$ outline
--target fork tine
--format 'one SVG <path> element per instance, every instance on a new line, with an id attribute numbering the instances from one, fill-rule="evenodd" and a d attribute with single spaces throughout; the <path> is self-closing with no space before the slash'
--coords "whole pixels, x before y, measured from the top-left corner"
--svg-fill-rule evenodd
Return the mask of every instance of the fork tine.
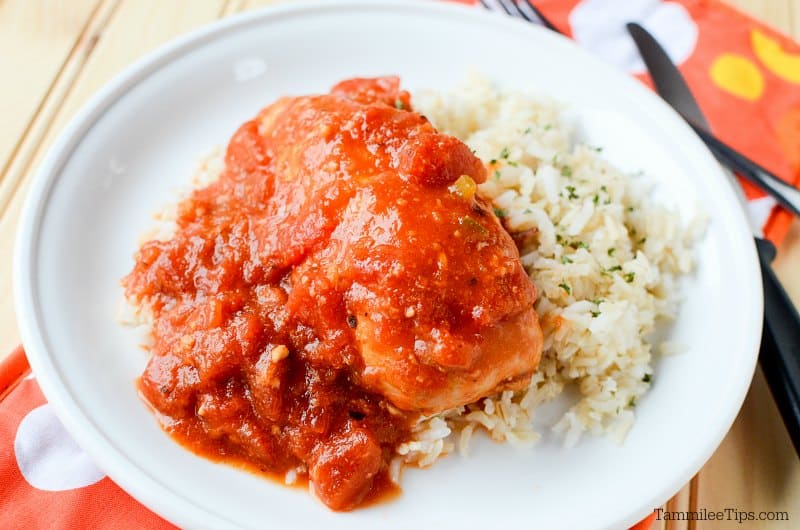
<path id="1" fill-rule="evenodd" d="M 563 33 L 557 29 L 555 25 L 550 22 L 542 13 L 532 2 L 531 0 L 523 0 L 524 4 L 539 18 L 544 26 L 548 29 L 557 33 Z"/>
<path id="2" fill-rule="evenodd" d="M 497 0 L 501 6 L 506 12 L 509 16 L 520 18 L 521 13 L 518 9 L 514 0 Z"/>
<path id="3" fill-rule="evenodd" d="M 488 10 L 493 10 L 493 7 L 485 0 L 479 0 L 483 7 Z"/>

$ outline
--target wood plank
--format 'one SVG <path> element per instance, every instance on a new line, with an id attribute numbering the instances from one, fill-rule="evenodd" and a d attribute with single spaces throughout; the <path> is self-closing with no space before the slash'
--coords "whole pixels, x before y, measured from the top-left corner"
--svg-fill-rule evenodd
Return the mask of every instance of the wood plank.
<path id="1" fill-rule="evenodd" d="M 793 29 L 792 24 L 792 11 L 794 6 L 798 4 L 797 0 L 726 0 L 732 5 L 779 30 L 791 34 Z"/>
<path id="2" fill-rule="evenodd" d="M 116 0 L 103 0 L 94 11 L 79 39 L 47 90 L 46 97 L 39 106 L 21 138 L 3 173 L 3 178 L 0 182 L 0 212 L 4 212 L 31 162 L 36 150 L 51 127 L 52 120 L 60 108 L 92 51 L 100 32 L 107 22 L 116 5 Z"/>
<path id="3" fill-rule="evenodd" d="M 54 139 L 82 104 L 107 81 L 138 57 L 176 36 L 217 18 L 222 12 L 225 4 L 224 0 L 175 0 L 168 2 L 157 0 L 124 0 L 113 12 L 107 25 L 93 34 L 94 46 L 74 82 L 68 87 L 64 98 L 46 124 L 44 138 L 24 145 L 23 150 L 32 152 L 28 159 L 12 166 L 8 177 L 21 183 L 13 189 L 7 207 L 0 217 L 0 256 L 12 256 L 14 236 L 23 199 L 29 185 L 30 177 Z M 0 350 L 4 356 L 19 342 L 12 297 L 0 297 Z M 0 292 L 11 293 L 11 267 L 10 258 L 0 262 Z"/>
<path id="4" fill-rule="evenodd" d="M 229 0 L 229 1 L 225 9 L 224 16 L 228 16 L 234 14 L 252 10 L 267 6 L 286 2 L 292 0 Z"/>
<path id="5" fill-rule="evenodd" d="M 710 510 L 723 510 L 727 508 L 758 513 L 770 511 L 788 511 L 791 518 L 800 517 L 800 465 L 773 401 L 763 376 L 759 370 L 756 375 L 743 407 L 733 427 L 723 443 L 701 472 L 698 496 L 698 506 Z M 749 521 L 743 527 L 756 530 L 777 530 L 797 528 L 797 521 Z M 730 528 L 739 526 L 736 522 L 726 521 Z"/>
<path id="6" fill-rule="evenodd" d="M 800 40 L 800 0 L 790 0 L 791 19 L 792 33 L 795 39 Z"/>
<path id="7" fill-rule="evenodd" d="M 67 59 L 84 31 L 91 16 L 99 4 L 99 0 L 78 0 L 68 3 L 43 0 L 10 0 L 0 3 L 0 51 L 0 70 L 8 76 L 3 87 L 3 96 L 0 100 L 0 114 L 3 118 L 3 124 L 0 128 L 0 176 L 4 173 L 20 141 Z"/>

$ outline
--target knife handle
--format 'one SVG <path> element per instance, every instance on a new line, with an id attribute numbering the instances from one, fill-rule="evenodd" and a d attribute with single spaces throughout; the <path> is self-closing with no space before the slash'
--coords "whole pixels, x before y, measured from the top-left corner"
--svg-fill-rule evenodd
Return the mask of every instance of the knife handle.
<path id="1" fill-rule="evenodd" d="M 778 280 L 771 266 L 771 262 L 775 255 L 775 247 L 767 240 L 755 238 L 761 266 L 764 295 L 764 326 L 759 361 L 775 401 L 778 407 L 797 454 L 800 456 L 800 315 Z"/>
<path id="2" fill-rule="evenodd" d="M 796 215 L 800 217 L 800 190 L 782 180 L 764 168 L 715 137 L 712 133 L 697 125 L 690 124 L 719 161 L 757 186 L 771 195 L 783 206 Z"/>

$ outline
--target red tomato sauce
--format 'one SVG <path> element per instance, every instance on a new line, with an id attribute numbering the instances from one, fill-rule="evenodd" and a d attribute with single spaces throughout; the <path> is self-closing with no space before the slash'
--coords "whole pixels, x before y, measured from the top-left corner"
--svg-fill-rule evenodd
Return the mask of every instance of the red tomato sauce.
<path id="1" fill-rule="evenodd" d="M 210 458 L 239 463 L 282 479 L 287 470 L 300 469 L 302 483 L 306 474 L 316 495 L 333 510 L 348 510 L 391 489 L 387 471 L 396 446 L 407 439 L 418 416 L 473 401 L 490 391 L 527 382 L 539 358 L 536 351 L 508 365 L 504 350 L 483 347 L 501 323 L 514 322 L 517 342 L 526 338 L 536 292 L 521 267 L 516 249 L 487 204 L 469 191 L 485 178 L 485 167 L 460 140 L 438 133 L 423 116 L 411 110 L 409 96 L 394 78 L 344 81 L 327 95 L 280 99 L 238 129 L 227 147 L 224 171 L 217 182 L 198 190 L 180 204 L 176 232 L 168 241 L 149 241 L 136 253 L 134 270 L 122 281 L 129 298 L 151 309 L 153 320 L 151 358 L 139 381 L 140 393 L 154 410 L 164 429 L 184 446 Z M 452 187 L 465 174 L 466 188 Z"/>

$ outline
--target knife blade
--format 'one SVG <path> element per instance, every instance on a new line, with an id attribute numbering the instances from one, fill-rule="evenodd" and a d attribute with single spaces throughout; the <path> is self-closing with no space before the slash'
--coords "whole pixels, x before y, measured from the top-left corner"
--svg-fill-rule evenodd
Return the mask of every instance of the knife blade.
<path id="1" fill-rule="evenodd" d="M 708 123 L 698 104 L 681 73 L 658 42 L 645 28 L 635 23 L 628 23 L 627 28 L 637 47 L 653 80 L 656 90 L 695 130 L 714 155 L 723 165 L 736 172 L 772 196 L 783 206 L 800 217 L 800 191 L 722 141 L 712 134 Z"/>
<path id="2" fill-rule="evenodd" d="M 800 315 L 770 266 L 775 254 L 775 247 L 756 232 L 755 240 L 761 266 L 765 309 L 762 342 L 759 359 L 763 371 L 796 451 L 800 456 Z M 740 171 L 742 164 L 731 164 L 724 151 L 720 151 L 721 142 L 709 144 L 709 139 L 715 140 L 709 129 L 708 122 L 680 72 L 660 45 L 644 28 L 631 22 L 627 27 L 647 67 L 659 95 L 690 123 L 718 159 L 732 169 Z M 746 160 L 743 156 L 723 144 L 721 145 Z"/>

